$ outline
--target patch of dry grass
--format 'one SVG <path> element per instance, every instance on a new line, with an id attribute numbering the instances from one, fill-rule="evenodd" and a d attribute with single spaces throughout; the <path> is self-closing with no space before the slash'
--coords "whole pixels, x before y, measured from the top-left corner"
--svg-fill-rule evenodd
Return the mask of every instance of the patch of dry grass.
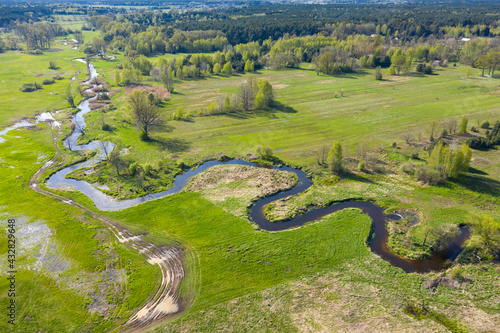
<path id="1" fill-rule="evenodd" d="M 222 207 L 225 210 L 237 216 L 247 218 L 245 208 L 257 199 L 269 196 L 275 193 L 289 189 L 295 186 L 298 180 L 294 174 L 289 172 L 269 169 L 238 165 L 220 165 L 211 168 L 193 178 L 186 187 L 185 191 L 201 192 L 203 197 Z"/>

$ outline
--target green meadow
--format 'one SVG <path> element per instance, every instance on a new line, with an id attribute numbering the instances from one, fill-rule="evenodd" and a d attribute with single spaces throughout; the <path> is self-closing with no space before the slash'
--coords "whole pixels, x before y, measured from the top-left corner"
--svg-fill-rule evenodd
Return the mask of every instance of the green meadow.
<path id="1" fill-rule="evenodd" d="M 210 77 L 176 82 L 175 92 L 162 107 L 168 118 L 181 106 L 195 114 L 225 93 L 236 93 L 239 86 L 250 76 L 264 77 L 272 83 L 277 103 L 273 109 L 193 118 L 183 121 L 169 120 L 165 130 L 152 133 L 152 142 L 141 142 L 126 105 L 123 88 L 117 87 L 112 99 L 117 109 L 104 112 L 96 110 L 86 116 L 87 128 L 84 140 L 104 139 L 130 149 L 123 159 L 145 165 L 181 161 L 192 164 L 224 154 L 233 157 L 245 157 L 259 145 L 272 147 L 275 157 L 309 171 L 315 184 L 310 190 L 290 200 L 285 209 L 292 210 L 354 197 L 375 201 L 389 211 L 405 211 L 431 218 L 433 225 L 466 223 L 470 212 L 483 212 L 499 217 L 500 177 L 497 151 L 474 152 L 473 172 L 440 186 L 423 186 L 397 170 L 413 151 L 425 156 L 420 144 L 429 138 L 428 126 L 431 120 L 444 121 L 467 114 L 470 126 L 489 120 L 491 124 L 500 119 L 499 80 L 477 76 L 465 78 L 465 67 L 459 65 L 437 70 L 433 76 L 384 76 L 384 81 L 375 81 L 371 70 L 336 76 L 319 75 L 307 69 L 263 70 L 252 74 Z M 259 230 L 246 218 L 231 215 L 225 207 L 243 204 L 237 201 L 212 202 L 199 193 L 185 192 L 116 212 L 100 213 L 158 245 L 180 240 L 196 254 L 182 289 L 181 298 L 193 304 L 185 313 L 155 328 L 158 332 L 201 331 L 277 331 L 284 326 L 288 331 L 321 330 L 353 330 L 362 320 L 382 329 L 376 319 L 389 314 L 388 329 L 399 330 L 407 321 L 414 330 L 485 331 L 499 323 L 498 289 L 494 277 L 498 275 L 498 265 L 486 263 L 475 265 L 465 263 L 442 274 L 461 281 L 461 290 L 441 285 L 434 292 L 422 287 L 422 283 L 437 277 L 439 273 L 407 274 L 371 253 L 366 243 L 371 228 L 369 217 L 356 210 L 345 210 L 294 230 L 271 232 Z M 152 295 L 156 287 L 158 271 L 137 253 L 117 242 L 106 228 L 79 210 L 37 193 L 28 187 L 32 175 L 62 147 L 53 141 L 54 130 L 40 124 L 36 129 L 20 129 L 6 135 L 7 140 L 0 144 L 2 192 L 10 195 L 0 198 L 0 205 L 5 216 L 41 221 L 50 228 L 63 256 L 72 266 L 63 273 L 27 270 L 28 265 L 37 260 L 34 252 L 20 257 L 18 332 L 34 327 L 42 331 L 106 331 L 122 323 Z M 17 119 L 43 111 L 68 107 L 62 98 L 48 92 L 62 92 L 75 72 L 71 59 L 81 56 L 80 52 L 61 45 L 61 50 L 34 56 L 10 52 L 1 55 L 0 125 L 5 126 Z M 317 164 L 317 151 L 340 139 L 351 175 L 343 179 L 332 179 L 327 169 Z M 112 269 L 126 274 L 126 282 L 109 288 L 107 297 L 109 312 L 102 314 L 90 311 L 89 293 L 99 288 L 103 273 Z M 364 173 L 356 170 L 356 153 L 360 143 L 367 154 L 376 155 L 382 168 Z M 37 92 L 23 94 L 18 88 L 23 83 L 48 77 L 58 72 L 66 78 Z M 94 60 L 98 72 L 113 86 L 112 74 L 123 56 L 115 60 Z M 418 320 L 405 313 L 405 307 L 426 302 L 436 316 Z M 328 322 L 320 318 L 302 318 L 300 309 L 306 305 L 322 314 L 336 308 L 339 314 Z M 80 193 L 56 191 L 96 211 L 91 201 Z M 406 145 L 402 134 L 408 131 L 421 139 Z M 68 162 L 85 156 L 63 151 L 61 158 Z M 48 70 L 48 61 L 56 58 L 61 70 Z M 114 169 L 104 164 L 98 171 L 112 175 Z M 421 239 L 418 226 L 410 230 L 411 237 Z M 0 285 L 2 298 L 8 286 L 4 280 Z M 82 74 L 79 79 L 84 79 L 85 65 L 76 63 Z M 103 121 L 111 126 L 111 131 L 101 130 Z M 56 117 L 66 121 L 70 114 L 62 113 Z M 297 296 L 305 302 L 301 305 L 296 303 Z M 6 244 L 6 237 L 1 237 L 0 244 Z M 473 315 L 464 318 L 464 310 Z"/>

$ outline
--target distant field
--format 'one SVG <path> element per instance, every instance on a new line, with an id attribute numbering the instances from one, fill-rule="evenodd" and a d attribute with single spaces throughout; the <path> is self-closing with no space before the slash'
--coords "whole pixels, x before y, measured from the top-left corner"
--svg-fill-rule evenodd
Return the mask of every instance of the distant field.
<path id="1" fill-rule="evenodd" d="M 75 30 L 81 30 L 82 25 L 85 23 L 86 16 L 84 15 L 53 15 L 55 22 L 62 26 L 64 28 Z"/>

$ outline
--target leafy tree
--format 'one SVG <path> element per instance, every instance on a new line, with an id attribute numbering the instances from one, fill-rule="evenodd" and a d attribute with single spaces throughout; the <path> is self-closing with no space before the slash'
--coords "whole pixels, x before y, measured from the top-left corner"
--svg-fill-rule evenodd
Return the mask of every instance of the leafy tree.
<path id="1" fill-rule="evenodd" d="M 272 89 L 272 85 L 265 79 L 260 79 L 257 81 L 257 85 L 258 91 L 255 97 L 255 108 L 259 109 L 266 108 L 271 106 L 274 100 L 274 97 Z"/>
<path id="2" fill-rule="evenodd" d="M 119 86 L 121 82 L 121 77 L 120 72 L 119 70 L 115 70 L 114 75 L 114 80 L 116 85 Z"/>
<path id="3" fill-rule="evenodd" d="M 439 126 L 439 122 L 436 120 L 431 120 L 429 124 L 429 128 L 431 133 L 430 134 L 430 138 L 434 139 L 434 135 Z"/>
<path id="4" fill-rule="evenodd" d="M 241 85 L 238 91 L 238 97 L 242 108 L 247 111 L 251 109 L 253 107 L 254 99 L 254 92 L 251 85 L 252 84 L 246 83 Z"/>
<path id="5" fill-rule="evenodd" d="M 343 168 L 342 159 L 343 159 L 342 148 L 340 141 L 335 141 L 332 146 L 329 152 L 327 161 L 331 168 L 332 172 L 337 173 L 338 173 L 342 172 Z"/>
<path id="6" fill-rule="evenodd" d="M 466 116 L 462 116 L 459 123 L 459 133 L 462 134 L 466 134 L 467 132 L 468 118 Z"/>
<path id="7" fill-rule="evenodd" d="M 113 151 L 108 155 L 107 159 L 108 163 L 109 163 L 115 167 L 117 175 L 120 175 L 120 169 L 123 164 L 123 160 L 121 158 L 120 153 L 118 147 L 115 147 Z"/>
<path id="8" fill-rule="evenodd" d="M 431 246 L 433 250 L 439 251 L 443 251 L 449 248 L 449 247 L 458 236 L 459 236 L 460 232 L 459 227 L 454 224 L 446 223 L 441 225 L 433 231 L 434 244 Z"/>
<path id="9" fill-rule="evenodd" d="M 185 110 L 183 106 L 179 106 L 176 110 L 176 111 L 173 118 L 175 120 L 179 120 L 183 119 L 185 114 Z"/>
<path id="10" fill-rule="evenodd" d="M 496 255 L 497 257 L 500 250 L 500 223 L 494 220 L 494 218 L 489 215 L 485 214 L 478 214 L 476 213 L 469 216 L 469 224 L 472 228 L 472 235 L 471 239 L 475 241 L 482 249 L 487 255 Z"/>
<path id="11" fill-rule="evenodd" d="M 377 66 L 374 73 L 374 76 L 376 80 L 382 80 L 383 78 L 381 71 L 381 67 L 379 66 Z"/>
<path id="12" fill-rule="evenodd" d="M 54 60 L 50 60 L 49 63 L 49 69 L 51 69 L 55 70 L 59 68 L 59 66 L 58 66 L 56 61 Z"/>
<path id="13" fill-rule="evenodd" d="M 217 64 L 214 64 L 213 71 L 214 74 L 216 75 L 220 74 L 221 70 L 221 65 L 219 63 L 215 63 Z"/>
<path id="14" fill-rule="evenodd" d="M 150 131 L 159 126 L 163 124 L 164 120 L 163 120 L 161 111 L 153 105 L 151 105 L 147 97 L 143 91 L 136 89 L 131 92 L 127 98 L 128 104 L 133 116 L 136 126 L 142 131 L 141 138 L 143 140 L 149 140 Z"/>
<path id="15" fill-rule="evenodd" d="M 227 62 L 224 66 L 222 70 L 222 73 L 226 75 L 231 75 L 233 72 L 233 68 L 231 62 Z"/>
<path id="16" fill-rule="evenodd" d="M 231 105 L 229 95 L 227 95 L 224 97 L 223 104 L 223 112 L 226 113 L 230 113 L 231 109 Z"/>

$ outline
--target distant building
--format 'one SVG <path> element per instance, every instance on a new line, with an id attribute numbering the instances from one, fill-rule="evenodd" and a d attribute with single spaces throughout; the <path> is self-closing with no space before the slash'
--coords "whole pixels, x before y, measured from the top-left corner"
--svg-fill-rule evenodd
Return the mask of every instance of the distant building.
<path id="1" fill-rule="evenodd" d="M 450 42 L 454 42 L 457 40 L 454 38 L 448 38 L 447 41 Z"/>
<path id="2" fill-rule="evenodd" d="M 440 66 L 441 65 L 441 61 L 437 60 L 433 61 L 433 66 L 436 67 Z"/>
<path id="3" fill-rule="evenodd" d="M 462 38 L 461 41 L 463 42 L 467 42 L 471 40 L 471 38 Z"/>

